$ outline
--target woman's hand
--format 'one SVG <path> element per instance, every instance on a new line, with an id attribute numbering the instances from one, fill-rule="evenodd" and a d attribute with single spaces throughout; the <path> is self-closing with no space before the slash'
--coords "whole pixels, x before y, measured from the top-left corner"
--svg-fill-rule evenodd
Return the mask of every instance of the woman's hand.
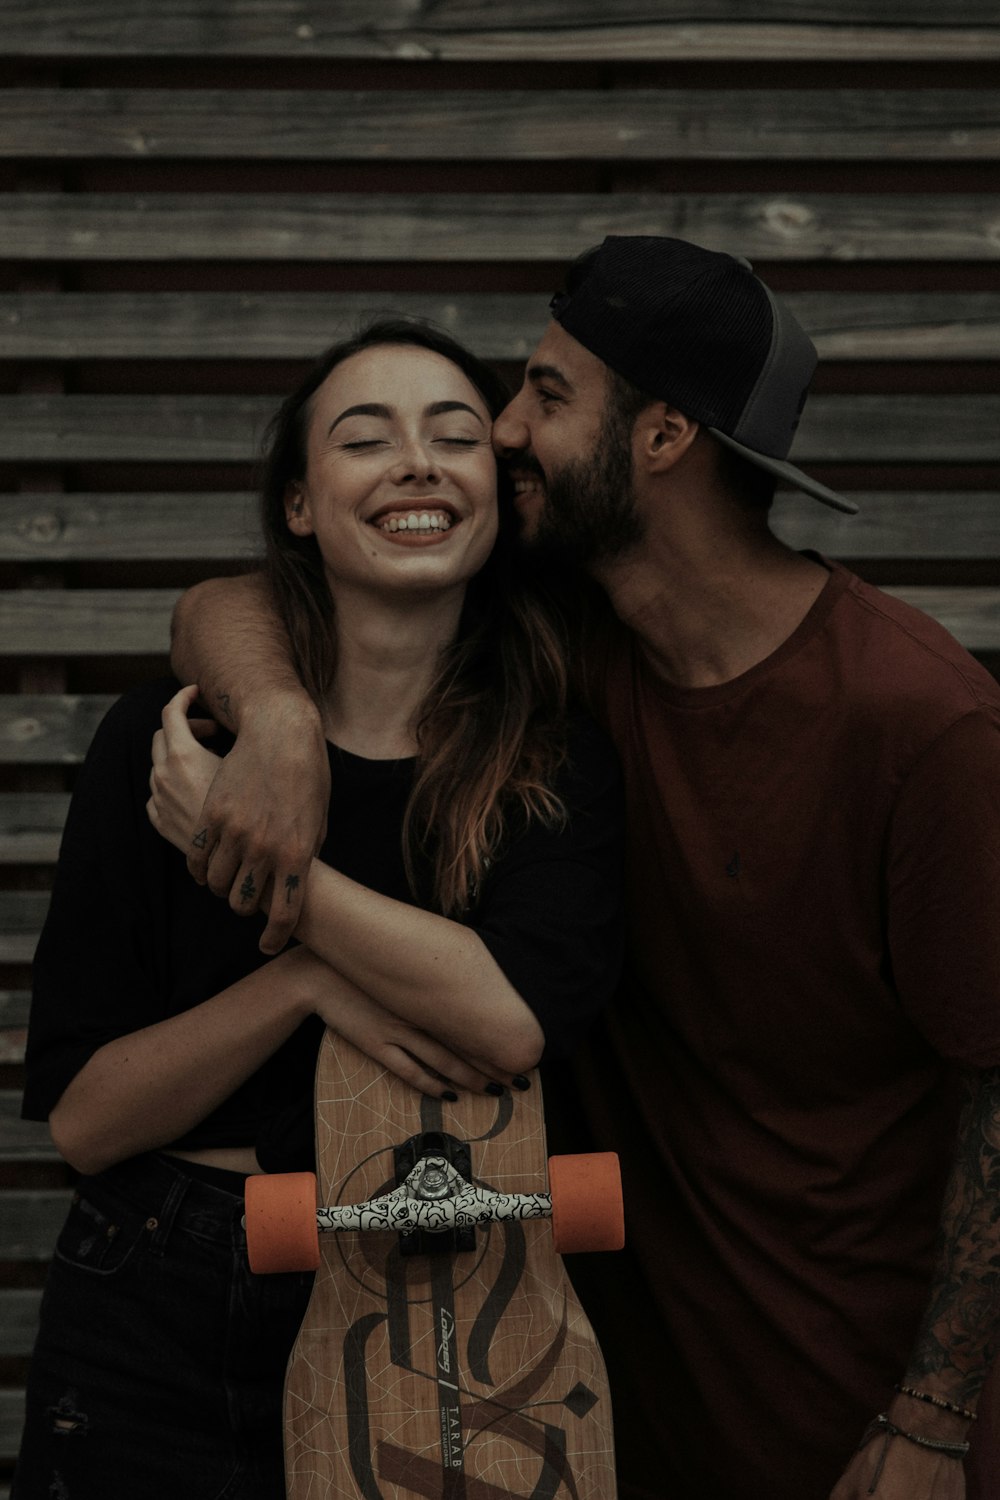
<path id="1" fill-rule="evenodd" d="M 438 1098 L 462 1088 L 470 1092 L 484 1092 L 491 1079 L 474 1065 L 411 1024 L 395 1016 L 303 946 L 283 955 L 281 962 L 288 966 L 291 982 L 305 987 L 313 1011 L 331 1028 L 388 1071 L 425 1094 Z"/>
<path id="2" fill-rule="evenodd" d="M 157 731 L 152 742 L 152 767 L 149 780 L 151 795 L 147 803 L 147 812 L 153 827 L 187 856 L 199 837 L 201 811 L 210 785 L 220 764 L 220 758 L 199 745 L 198 739 L 212 734 L 218 728 L 211 719 L 188 720 L 187 713 L 199 690 L 193 685 L 181 689 L 162 710 L 162 729 Z"/>

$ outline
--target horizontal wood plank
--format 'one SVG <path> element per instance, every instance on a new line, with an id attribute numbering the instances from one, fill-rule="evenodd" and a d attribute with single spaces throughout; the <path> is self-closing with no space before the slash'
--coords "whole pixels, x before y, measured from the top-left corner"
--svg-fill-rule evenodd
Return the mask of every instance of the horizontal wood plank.
<path id="1" fill-rule="evenodd" d="M 5 1190 L 0 1198 L 3 1212 L 0 1216 L 0 1261 L 40 1263 L 49 1259 L 67 1210 L 71 1195 L 69 1190 Z"/>
<path id="2" fill-rule="evenodd" d="M 818 194 L 785 192 L 777 194 L 553 194 L 510 197 L 498 194 L 159 194 L 13 194 L 5 197 L 0 259 L 187 261 L 235 260 L 340 262 L 566 261 L 610 233 L 675 235 L 718 249 L 776 261 L 991 260 L 1000 257 L 1000 194 Z"/>
<path id="3" fill-rule="evenodd" d="M 9 655 L 56 656 L 168 654 L 170 617 L 180 591 L 175 589 L 84 589 L 62 590 L 26 589 L 0 593 L 0 650 Z"/>
<path id="4" fill-rule="evenodd" d="M 40 932 L 49 906 L 50 894 L 46 891 L 16 891 L 0 890 L 0 963 L 23 964 L 32 961 Z"/>
<path id="5" fill-rule="evenodd" d="M 239 159 L 384 161 L 403 160 L 699 160 L 988 161 L 1000 158 L 1000 94 L 992 90 L 784 90 L 778 110 L 771 90 L 650 90 L 383 91 L 11 89 L 0 91 L 0 157 L 20 159 Z"/>
<path id="6" fill-rule="evenodd" d="M 0 1289 L 0 1355 L 7 1357 L 25 1357 L 31 1353 L 37 1333 L 40 1303 L 42 1294 L 40 1289 Z M 7 1194 L 3 1194 L 0 1202 L 7 1213 L 12 1209 Z"/>
<path id="7" fill-rule="evenodd" d="M 0 294 L 0 358 L 62 360 L 85 358 L 176 359 L 263 359 L 312 357 L 380 310 L 431 319 L 488 359 L 523 360 L 539 337 L 547 315 L 544 298 L 533 294 L 442 296 L 419 294 L 374 298 L 369 294 L 110 293 L 106 294 Z M 821 358 L 848 360 L 931 360 L 1000 359 L 1000 293 L 872 293 L 810 292 L 787 294 L 785 300 L 814 340 Z"/>
<path id="8" fill-rule="evenodd" d="M 258 553 L 254 515 L 255 497 L 247 492 L 96 494 L 44 493 L 0 496 L 0 560 L 28 562 L 82 560 L 158 560 L 180 558 L 251 562 Z M 795 546 L 814 546 L 832 556 L 847 558 L 972 559 L 1000 555 L 1000 494 L 993 492 L 851 492 L 862 511 L 857 517 L 842 516 L 795 494 L 777 496 L 774 519 L 782 536 Z"/>
<path id="9" fill-rule="evenodd" d="M 0 1459 L 9 1461 L 15 1457 L 19 1446 L 22 1426 L 24 1418 L 24 1392 L 19 1389 L 0 1389 Z"/>
<path id="10" fill-rule="evenodd" d="M 976 587 L 960 589 L 922 586 L 888 587 L 886 592 L 912 605 L 935 619 L 970 650 L 995 652 L 1000 650 L 1000 588 Z"/>
<path id="11" fill-rule="evenodd" d="M 0 1062 L 7 1064 L 19 1064 L 23 1061 L 30 1004 L 30 992 L 23 990 L 0 990 Z M 0 1247 L 0 1261 L 5 1258 Z M 2 1222 L 0 1222 L 0 1239 L 2 1239 Z"/>
<path id="12" fill-rule="evenodd" d="M 813 549 L 839 560 L 886 559 L 974 560 L 1000 556 L 1000 493 L 994 492 L 850 492 L 860 508 L 858 516 L 842 515 L 799 494 L 781 493 L 776 497 L 772 520 L 776 533 L 792 547 Z"/>
<path id="13" fill-rule="evenodd" d="M 15 395 L 0 397 L 0 460 L 54 464 L 93 460 L 113 461 L 246 463 L 254 459 L 262 431 L 280 398 L 206 395 L 90 396 Z M 991 463 L 1000 460 L 1000 396 L 934 395 L 834 395 L 813 397 L 807 405 L 792 455 L 799 463 Z"/>
<path id="14" fill-rule="evenodd" d="M 146 7 L 123 0 L 77 0 L 33 8 L 23 0 L 5 0 L 0 10 L 0 32 L 6 53 L 13 57 L 77 58 L 138 56 L 493 61 L 642 61 L 694 59 L 914 59 L 969 60 L 999 55 L 996 13 L 988 0 L 965 0 L 960 11 L 944 16 L 916 0 L 879 7 L 866 0 L 831 7 L 822 0 L 755 5 L 751 20 L 741 0 L 716 0 L 698 5 L 695 19 L 691 5 L 635 0 L 614 9 L 567 0 L 528 5 L 519 0 L 487 6 L 459 0 L 414 7 L 412 0 L 383 0 L 360 21 L 355 0 L 275 0 L 264 7 L 255 0 L 200 0 L 196 9 L 175 3 Z"/>
<path id="15" fill-rule="evenodd" d="M 258 553 L 256 497 L 248 492 L 194 492 L 187 494 L 161 493 L 121 494 L 24 493 L 0 495 L 0 559 L 27 561 L 83 559 L 131 560 L 221 559 L 250 559 Z"/>
<path id="16" fill-rule="evenodd" d="M 51 863 L 56 859 L 69 800 L 68 794 L 50 793 L 0 792 L 0 863 Z M 3 1011 L 0 1007 L 0 1026 L 4 1025 Z"/>
<path id="17" fill-rule="evenodd" d="M 48 1162 L 58 1160 L 58 1155 L 51 1141 L 47 1124 L 41 1122 L 25 1121 L 20 1118 L 21 1102 L 21 1092 L 16 1090 L 0 1090 L 0 1162 Z"/>
<path id="18" fill-rule="evenodd" d="M 116 699 L 111 694 L 72 695 L 40 694 L 0 694 L 0 764 L 76 764 L 82 761 L 96 728 Z"/>

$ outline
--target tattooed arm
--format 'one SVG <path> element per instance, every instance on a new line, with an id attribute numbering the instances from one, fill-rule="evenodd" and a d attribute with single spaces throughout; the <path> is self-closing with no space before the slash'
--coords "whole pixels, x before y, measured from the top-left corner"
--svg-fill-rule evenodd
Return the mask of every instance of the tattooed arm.
<path id="1" fill-rule="evenodd" d="M 964 1073 L 964 1101 L 955 1160 L 947 1187 L 939 1237 L 939 1257 L 930 1300 L 901 1386 L 921 1391 L 966 1412 L 975 1412 L 984 1382 L 1000 1345 L 1000 1068 Z M 962 1467 L 956 1459 L 896 1437 L 876 1436 L 856 1455 L 833 1493 L 832 1500 L 849 1500 L 875 1493 L 879 1500 L 960 1500 L 965 1491 Z M 962 1442 L 969 1436 L 970 1420 L 945 1408 L 900 1392 L 887 1410 L 890 1420 L 905 1431 L 947 1442 Z M 885 1459 L 873 1489 L 879 1462 Z"/>
<path id="2" fill-rule="evenodd" d="M 259 577 L 209 580 L 188 591 L 178 604 L 173 623 L 172 663 L 180 680 L 199 684 L 203 701 L 238 738 L 232 752 L 220 763 L 186 853 L 192 875 L 219 895 L 228 895 L 232 909 L 245 916 L 256 911 L 265 888 L 278 891 L 259 947 L 267 954 L 277 953 L 289 939 L 299 915 L 305 871 L 325 832 L 329 797 L 329 763 L 318 711 L 300 683 L 290 660 L 285 634 Z"/>

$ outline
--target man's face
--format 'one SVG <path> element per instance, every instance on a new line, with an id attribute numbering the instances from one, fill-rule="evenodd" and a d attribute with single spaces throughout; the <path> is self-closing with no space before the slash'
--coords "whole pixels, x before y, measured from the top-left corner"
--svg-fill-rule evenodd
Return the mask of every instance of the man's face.
<path id="1" fill-rule="evenodd" d="M 493 439 L 498 453 L 509 461 L 515 483 L 515 505 L 522 522 L 522 539 L 540 553 L 587 567 L 616 559 L 643 539 L 644 527 L 635 505 L 632 481 L 632 421 L 623 419 L 609 400 L 608 368 L 553 321 L 528 363 L 522 388 L 494 422 Z"/>

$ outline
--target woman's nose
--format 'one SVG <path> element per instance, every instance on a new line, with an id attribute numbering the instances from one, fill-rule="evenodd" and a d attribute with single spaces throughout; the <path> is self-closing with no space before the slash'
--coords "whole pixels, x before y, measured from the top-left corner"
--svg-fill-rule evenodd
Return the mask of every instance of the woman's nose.
<path id="1" fill-rule="evenodd" d="M 412 479 L 421 482 L 434 482 L 439 476 L 439 468 L 429 447 L 424 441 L 414 438 L 403 445 L 392 471 L 393 480 L 398 483 L 404 483 Z"/>

